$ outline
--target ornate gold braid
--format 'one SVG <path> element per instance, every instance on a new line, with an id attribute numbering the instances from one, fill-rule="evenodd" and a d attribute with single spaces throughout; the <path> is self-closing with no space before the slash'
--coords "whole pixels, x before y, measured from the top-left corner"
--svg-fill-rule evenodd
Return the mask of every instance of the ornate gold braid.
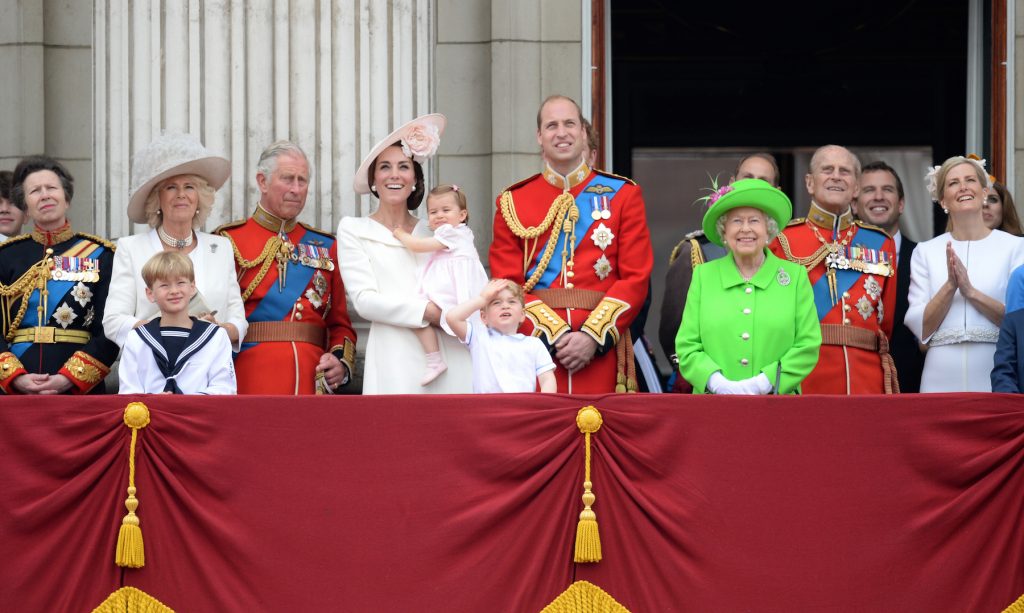
<path id="1" fill-rule="evenodd" d="M 795 256 L 792 252 L 787 238 L 784 234 L 780 233 L 778 239 L 785 255 L 787 259 L 804 267 L 809 270 L 815 267 L 827 257 L 828 251 L 827 245 L 822 245 L 814 252 L 810 256 L 804 257 Z"/>
<path id="2" fill-rule="evenodd" d="M 274 261 L 274 256 L 280 252 L 280 248 L 284 243 L 279 236 L 273 236 L 266 243 L 260 254 L 252 260 L 246 260 L 240 252 L 233 238 L 225 234 L 229 238 L 236 261 L 242 272 L 244 272 L 260 264 L 262 266 L 254 278 L 242 293 L 241 297 L 244 303 L 249 298 L 265 277 Z"/>
<path id="3" fill-rule="evenodd" d="M 538 226 L 524 227 L 516 214 L 511 192 L 505 190 L 500 197 L 500 206 L 502 215 L 506 223 L 514 235 L 524 240 L 535 239 L 545 232 L 550 226 L 551 230 L 546 247 L 531 277 L 524 283 L 523 288 L 525 292 L 531 291 L 544 272 L 552 256 L 558 240 L 561 234 L 563 222 L 569 209 L 574 203 L 574 199 L 568 192 L 564 192 L 555 199 L 550 206 L 547 215 Z"/>
<path id="4" fill-rule="evenodd" d="M 9 312 L 10 300 L 16 297 L 22 298 L 18 311 L 5 334 L 6 341 L 11 342 L 25 315 L 29 302 L 28 298 L 35 289 L 40 289 L 39 284 L 41 279 L 45 285 L 45 280 L 49 277 L 51 256 L 47 255 L 40 261 L 30 267 L 22 276 L 9 286 L 0 284 L 0 294 L 4 299 L 4 308 L 5 314 Z"/>

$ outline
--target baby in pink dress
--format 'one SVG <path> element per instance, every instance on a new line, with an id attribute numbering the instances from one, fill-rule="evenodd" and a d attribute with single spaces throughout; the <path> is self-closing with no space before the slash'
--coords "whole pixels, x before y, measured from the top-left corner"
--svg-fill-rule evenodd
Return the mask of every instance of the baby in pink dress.
<path id="1" fill-rule="evenodd" d="M 433 253 L 420 275 L 420 295 L 441 307 L 441 326 L 447 333 L 452 334 L 445 317 L 447 310 L 478 295 L 488 280 L 476 250 L 472 230 L 467 226 L 468 214 L 466 197 L 457 185 L 438 185 L 427 196 L 428 223 L 434 234 L 431 238 L 415 237 L 401 228 L 393 230 L 394 235 L 407 249 L 419 253 Z M 426 356 L 426 370 L 420 385 L 427 385 L 446 370 L 447 366 L 439 349 L 439 341 L 434 330 L 428 326 L 414 330 Z"/>

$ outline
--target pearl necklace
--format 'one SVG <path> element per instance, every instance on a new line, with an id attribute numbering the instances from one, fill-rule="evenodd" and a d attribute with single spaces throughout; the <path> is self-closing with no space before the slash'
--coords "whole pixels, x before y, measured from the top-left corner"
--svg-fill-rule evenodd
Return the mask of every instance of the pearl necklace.
<path id="1" fill-rule="evenodd" d="M 157 228 L 159 236 L 162 242 L 169 246 L 179 249 L 185 249 L 192 245 L 194 239 L 194 235 L 191 231 L 186 239 L 179 239 L 170 235 L 161 226 Z"/>

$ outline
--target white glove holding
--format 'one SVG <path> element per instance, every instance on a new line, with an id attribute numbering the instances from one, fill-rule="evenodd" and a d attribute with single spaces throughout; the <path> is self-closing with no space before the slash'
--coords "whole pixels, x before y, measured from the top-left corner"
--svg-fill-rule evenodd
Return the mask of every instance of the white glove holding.
<path id="1" fill-rule="evenodd" d="M 707 390 L 716 395 L 730 395 L 742 393 L 739 388 L 737 383 L 728 379 L 722 375 L 720 371 L 716 371 L 710 377 L 706 386 Z"/>
<path id="2" fill-rule="evenodd" d="M 741 390 L 735 393 L 747 395 L 763 395 L 772 392 L 772 385 L 767 376 L 763 373 L 759 373 L 757 376 L 742 380 L 734 384 Z"/>

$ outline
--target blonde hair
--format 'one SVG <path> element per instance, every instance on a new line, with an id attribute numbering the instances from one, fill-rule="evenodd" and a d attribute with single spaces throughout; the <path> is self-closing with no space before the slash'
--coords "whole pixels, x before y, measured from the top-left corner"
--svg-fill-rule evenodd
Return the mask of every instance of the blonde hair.
<path id="1" fill-rule="evenodd" d="M 991 187 L 988 176 L 979 162 L 962 156 L 954 156 L 947 159 L 938 169 L 935 176 L 935 193 L 931 195 L 935 198 L 935 201 L 941 204 L 944 191 L 946 178 L 951 170 L 956 167 L 963 164 L 968 164 L 971 166 L 979 180 L 980 185 L 986 188 Z"/>
<path id="2" fill-rule="evenodd" d="M 187 177 L 196 184 L 198 195 L 197 210 L 192 222 L 193 229 L 197 229 L 201 227 L 211 212 L 214 204 L 216 190 L 201 176 L 192 174 L 170 176 L 156 184 L 147 196 L 144 207 L 144 211 L 148 225 L 155 228 L 161 225 L 162 219 L 159 197 L 159 193 L 168 181 L 181 176 Z"/>
<path id="3" fill-rule="evenodd" d="M 161 280 L 166 281 L 183 276 L 194 283 L 195 279 L 194 267 L 190 259 L 182 253 L 171 251 L 161 251 L 149 259 L 142 268 L 141 275 L 148 288 L 152 289 L 155 283 Z"/>
<path id="4" fill-rule="evenodd" d="M 497 280 L 503 280 L 508 281 L 507 285 L 501 290 L 503 291 L 507 290 L 511 292 L 514 298 L 518 300 L 519 303 L 525 307 L 525 297 L 523 287 L 519 284 L 507 279 L 494 279 Z"/>
<path id="5" fill-rule="evenodd" d="M 432 189 L 429 193 L 428 198 L 434 196 L 439 196 L 447 194 L 452 194 L 456 203 L 461 210 L 466 212 L 466 216 L 464 222 L 468 224 L 469 218 L 469 214 L 466 196 L 461 188 L 454 184 L 441 184 Z"/>

